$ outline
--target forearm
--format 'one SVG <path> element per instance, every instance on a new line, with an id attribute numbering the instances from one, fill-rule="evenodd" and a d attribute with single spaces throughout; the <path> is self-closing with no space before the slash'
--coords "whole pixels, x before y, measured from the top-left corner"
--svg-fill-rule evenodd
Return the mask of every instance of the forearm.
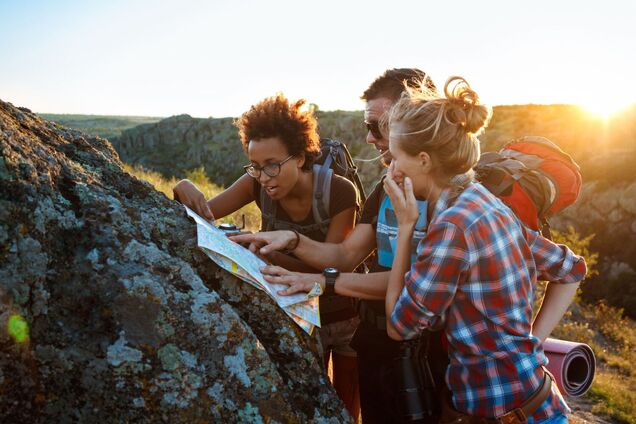
<path id="1" fill-rule="evenodd" d="M 312 273 L 319 273 L 321 269 L 315 268 L 296 258 L 277 251 L 274 251 L 267 255 L 267 259 L 271 260 L 271 263 L 282 267 L 288 270 L 297 272 Z"/>
<path id="2" fill-rule="evenodd" d="M 340 275 L 336 282 L 335 289 L 336 293 L 345 296 L 371 300 L 383 300 L 385 296 L 389 274 L 388 270 L 387 272 L 383 272 L 363 274 L 355 273 L 345 273 Z"/>
<path id="3" fill-rule="evenodd" d="M 566 284 L 548 283 L 543 300 L 532 326 L 532 333 L 542 341 L 546 339 L 559 322 L 567 310 L 570 305 L 579 285 L 578 283 L 572 284 Z"/>
<path id="4" fill-rule="evenodd" d="M 308 265 L 316 269 L 323 269 L 327 267 L 334 267 L 344 272 L 351 272 L 364 258 L 358 259 L 353 249 L 346 249 L 344 243 L 326 243 L 313 240 L 305 236 L 301 236 L 298 245 L 293 251 L 294 255 Z"/>
<path id="5" fill-rule="evenodd" d="M 396 340 L 401 340 L 402 338 L 393 325 L 391 319 L 392 314 L 398 299 L 404 287 L 404 275 L 410 267 L 410 248 L 413 229 L 409 228 L 400 228 L 398 234 L 397 247 L 392 269 L 390 273 L 385 302 L 385 309 L 387 320 L 387 332 L 390 337 Z"/>

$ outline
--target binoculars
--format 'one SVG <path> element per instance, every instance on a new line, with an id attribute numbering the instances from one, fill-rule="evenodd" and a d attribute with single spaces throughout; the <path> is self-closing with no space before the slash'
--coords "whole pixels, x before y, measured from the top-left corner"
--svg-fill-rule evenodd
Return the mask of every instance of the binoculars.
<path id="1" fill-rule="evenodd" d="M 417 339 L 406 341 L 400 343 L 399 354 L 395 357 L 393 366 L 396 392 L 395 397 L 396 407 L 401 417 L 401 421 L 407 423 L 424 423 L 429 422 L 440 413 L 440 403 L 434 379 L 428 362 L 428 349 L 430 333 L 421 336 Z"/>

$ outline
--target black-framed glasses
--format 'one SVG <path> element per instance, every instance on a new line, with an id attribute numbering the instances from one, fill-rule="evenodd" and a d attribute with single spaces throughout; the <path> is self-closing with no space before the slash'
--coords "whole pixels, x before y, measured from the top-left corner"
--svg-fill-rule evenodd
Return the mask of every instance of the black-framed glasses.
<path id="1" fill-rule="evenodd" d="M 383 134 L 380 130 L 379 123 L 378 121 L 364 121 L 365 125 L 367 129 L 372 135 L 375 139 L 380 140 L 384 138 Z"/>
<path id="2" fill-rule="evenodd" d="M 275 177 L 279 175 L 281 170 L 281 166 L 295 156 L 291 155 L 279 163 L 270 163 L 263 166 L 262 167 L 257 165 L 252 164 L 246 165 L 243 167 L 246 173 L 250 176 L 254 178 L 259 178 L 262 170 L 268 177 Z"/>

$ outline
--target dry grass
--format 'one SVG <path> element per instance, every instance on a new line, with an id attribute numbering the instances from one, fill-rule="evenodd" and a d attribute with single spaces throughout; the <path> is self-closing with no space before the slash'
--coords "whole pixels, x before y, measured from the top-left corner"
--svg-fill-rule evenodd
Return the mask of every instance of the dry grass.
<path id="1" fill-rule="evenodd" d="M 591 389 L 584 397 L 592 414 L 610 419 L 613 422 L 636 424 L 636 350 L 636 326 L 633 321 L 623 316 L 623 311 L 603 303 L 592 305 L 576 303 L 553 332 L 553 337 L 585 343 L 592 348 L 597 359 L 597 372 Z"/>
<path id="2" fill-rule="evenodd" d="M 178 181 L 175 177 L 165 178 L 158 172 L 147 170 L 140 166 L 134 166 L 125 164 L 124 169 L 129 173 L 140 179 L 147 181 L 157 190 L 165 194 L 168 198 L 173 199 L 173 195 L 172 188 L 176 185 Z M 219 219 L 219 223 L 224 222 L 231 222 L 240 227 L 245 216 L 245 226 L 247 231 L 258 231 L 260 227 L 260 212 L 254 201 L 229 216 Z M 187 172 L 187 178 L 197 185 L 207 199 L 215 196 L 225 189 L 209 181 L 202 167 Z"/>

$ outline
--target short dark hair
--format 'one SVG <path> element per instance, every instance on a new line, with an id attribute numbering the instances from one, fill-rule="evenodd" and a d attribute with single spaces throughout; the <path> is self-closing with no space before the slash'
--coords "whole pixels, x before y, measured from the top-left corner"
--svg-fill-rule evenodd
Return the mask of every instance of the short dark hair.
<path id="1" fill-rule="evenodd" d="M 437 92 L 437 88 L 431 78 L 424 72 L 416 68 L 394 68 L 385 71 L 381 76 L 374 80 L 361 97 L 362 100 L 367 101 L 383 97 L 387 98 L 394 102 L 398 100 L 403 92 L 406 84 L 410 87 L 419 87 L 423 81 L 427 88 Z"/>
<path id="2" fill-rule="evenodd" d="M 269 97 L 252 106 L 249 111 L 245 112 L 239 118 L 235 120 L 235 124 L 239 130 L 240 139 L 246 152 L 250 141 L 264 138 L 275 137 L 280 138 L 290 154 L 296 156 L 304 152 L 305 160 L 302 170 L 310 170 L 316 158 L 320 152 L 320 140 L 317 131 L 317 122 L 311 108 L 305 110 L 301 107 L 305 104 L 304 98 L 295 102 L 290 102 L 282 93 L 275 96 Z"/>

